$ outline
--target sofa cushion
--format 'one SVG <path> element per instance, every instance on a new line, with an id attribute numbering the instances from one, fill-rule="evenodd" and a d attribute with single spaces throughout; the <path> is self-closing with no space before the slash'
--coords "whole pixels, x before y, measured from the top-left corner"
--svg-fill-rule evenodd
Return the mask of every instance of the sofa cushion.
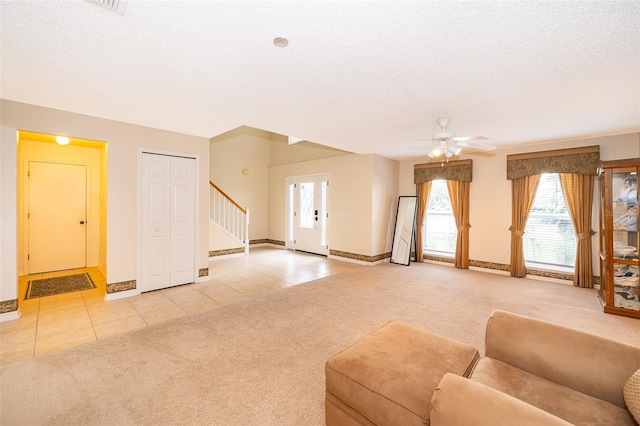
<path id="1" fill-rule="evenodd" d="M 577 425 L 614 425 L 619 426 L 626 425 L 635 426 L 635 422 L 630 412 L 616 405 L 571 389 L 527 372 L 500 361 L 485 356 L 478 361 L 470 377 L 473 380 L 494 388 Z"/>
<path id="2" fill-rule="evenodd" d="M 447 373 L 440 382 L 431 399 L 431 426 L 472 425 L 479 426 L 483 425 L 492 426 L 572 426 L 568 422 L 512 396 L 475 381 L 455 375 Z"/>
<path id="3" fill-rule="evenodd" d="M 640 423 L 640 369 L 638 369 L 627 381 L 625 384 L 623 392 L 624 392 L 624 398 L 628 408 L 638 422 Z"/>

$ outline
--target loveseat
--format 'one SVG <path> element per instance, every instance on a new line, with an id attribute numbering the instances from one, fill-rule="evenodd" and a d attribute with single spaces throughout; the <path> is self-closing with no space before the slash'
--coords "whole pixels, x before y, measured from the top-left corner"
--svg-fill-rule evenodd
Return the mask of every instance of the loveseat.
<path id="1" fill-rule="evenodd" d="M 480 423 L 496 425 L 524 424 L 526 418 L 531 420 L 530 424 L 557 424 L 596 425 L 637 425 L 625 402 L 623 390 L 625 384 L 640 367 L 640 348 L 546 322 L 507 312 L 495 310 L 489 319 L 485 337 L 485 355 L 477 361 L 468 379 L 445 375 L 434 393 L 431 403 L 431 425 Z M 543 423 L 535 419 L 546 418 Z"/>
<path id="2" fill-rule="evenodd" d="M 403 374 L 398 372 L 397 354 L 389 363 L 395 371 L 393 381 L 387 375 L 381 383 L 376 383 L 376 377 L 384 377 L 385 353 L 398 352 L 397 345 L 384 347 L 395 331 L 385 325 L 385 339 L 366 338 L 329 360 L 325 368 L 327 381 L 326 425 L 374 425 L 407 423 L 395 421 L 396 415 L 384 417 L 375 412 L 377 404 L 359 405 L 359 399 L 375 394 L 400 413 L 404 410 L 414 413 L 422 424 L 441 425 L 617 425 L 637 425 L 640 412 L 640 348 L 539 320 L 496 309 L 488 320 L 485 338 L 485 353 L 466 371 L 460 367 L 443 375 L 435 388 L 426 393 L 422 389 L 423 407 L 403 403 L 412 388 L 402 387 Z M 361 352 L 376 348 L 375 368 L 367 372 L 362 362 L 368 362 Z M 414 338 L 428 346 L 429 334 Z M 340 392 L 343 386 L 349 386 L 349 392 Z M 357 366 L 359 372 L 354 374 L 351 366 Z M 414 377 L 407 384 L 416 383 Z M 403 333 L 412 333 L 408 327 Z M 406 371 L 416 371 L 413 366 Z"/>

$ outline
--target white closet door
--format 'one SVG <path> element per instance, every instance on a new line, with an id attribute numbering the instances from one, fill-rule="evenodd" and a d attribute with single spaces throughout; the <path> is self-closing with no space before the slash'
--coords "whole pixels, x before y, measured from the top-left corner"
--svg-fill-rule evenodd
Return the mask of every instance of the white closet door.
<path id="1" fill-rule="evenodd" d="M 195 259 L 195 160 L 190 158 L 171 157 L 171 213 L 170 217 L 171 241 L 171 285 L 183 284 L 194 281 Z"/>
<path id="2" fill-rule="evenodd" d="M 140 288 L 142 292 L 193 282 L 195 278 L 195 159 L 146 153 L 142 153 L 142 161 L 141 246 L 141 265 Z"/>

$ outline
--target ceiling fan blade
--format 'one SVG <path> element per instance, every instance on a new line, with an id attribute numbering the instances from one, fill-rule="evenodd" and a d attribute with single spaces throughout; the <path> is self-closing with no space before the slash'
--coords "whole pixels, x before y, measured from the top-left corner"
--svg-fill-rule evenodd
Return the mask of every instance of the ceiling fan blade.
<path id="1" fill-rule="evenodd" d="M 409 141 L 415 141 L 422 142 L 427 141 L 431 141 L 434 139 L 409 139 Z"/>
<path id="2" fill-rule="evenodd" d="M 456 144 L 461 147 L 463 147 L 477 149 L 485 151 L 492 151 L 496 149 L 497 147 L 493 145 L 486 144 L 473 142 L 469 141 L 456 141 Z"/>
<path id="3" fill-rule="evenodd" d="M 456 137 L 450 138 L 456 142 L 464 142 L 478 140 L 488 140 L 488 138 L 483 136 L 459 136 L 461 137 Z"/>

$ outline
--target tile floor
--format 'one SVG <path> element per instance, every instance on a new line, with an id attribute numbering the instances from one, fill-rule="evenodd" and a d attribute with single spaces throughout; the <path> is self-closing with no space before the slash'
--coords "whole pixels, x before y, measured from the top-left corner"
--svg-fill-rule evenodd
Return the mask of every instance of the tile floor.
<path id="1" fill-rule="evenodd" d="M 272 247 L 257 247 L 251 249 L 249 256 L 227 257 L 210 261 L 209 281 L 160 290 L 109 302 L 104 300 L 106 280 L 98 268 L 93 268 L 23 276 L 19 278 L 19 305 L 22 316 L 17 320 L 0 323 L 0 365 L 8 364 L 115 335 L 173 318 L 200 312 L 276 290 L 363 266 L 358 264 Z M 25 300 L 26 287 L 29 280 L 84 272 L 88 272 L 96 285 L 95 289 Z"/>

